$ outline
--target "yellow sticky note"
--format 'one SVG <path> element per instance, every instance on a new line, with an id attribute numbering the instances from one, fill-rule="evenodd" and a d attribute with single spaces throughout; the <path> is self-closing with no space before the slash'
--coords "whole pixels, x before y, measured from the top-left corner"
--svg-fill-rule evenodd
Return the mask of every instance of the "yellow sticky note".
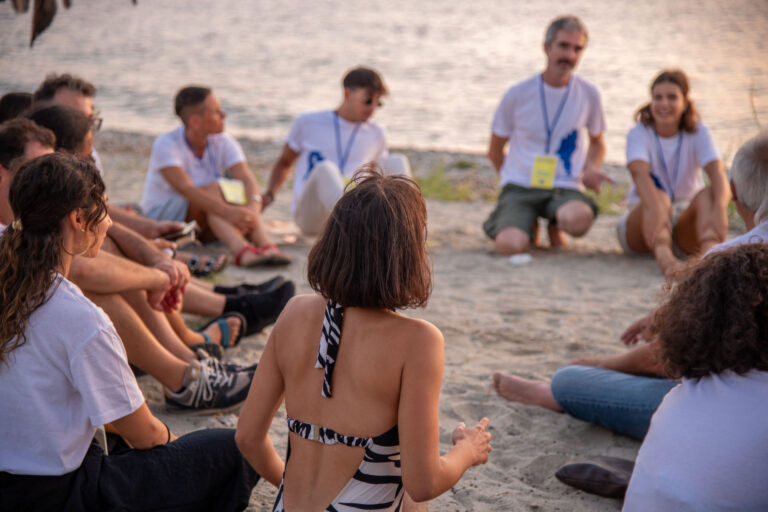
<path id="1" fill-rule="evenodd" d="M 245 188 L 243 182 L 239 180 L 223 178 L 218 179 L 219 186 L 225 201 L 231 204 L 244 205 L 248 203 Z"/>
<path id="2" fill-rule="evenodd" d="M 531 187 L 546 189 L 553 189 L 557 163 L 557 157 L 546 155 L 538 155 L 535 157 L 531 175 Z"/>

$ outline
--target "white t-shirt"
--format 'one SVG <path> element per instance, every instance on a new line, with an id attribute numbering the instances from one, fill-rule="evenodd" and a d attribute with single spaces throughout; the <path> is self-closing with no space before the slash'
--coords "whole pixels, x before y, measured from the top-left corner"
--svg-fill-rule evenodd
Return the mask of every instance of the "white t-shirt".
<path id="1" fill-rule="evenodd" d="M 638 160 L 648 163 L 650 172 L 656 184 L 662 188 L 673 201 L 689 200 L 705 186 L 702 175 L 702 168 L 711 162 L 720 158 L 708 129 L 700 122 L 696 132 L 692 133 L 683 131 L 672 137 L 657 137 L 653 127 L 638 123 L 628 132 L 626 147 L 627 163 Z M 630 206 L 640 201 L 634 183 L 632 183 L 629 198 Z M 663 161 L 659 150 L 659 146 L 663 155 Z M 680 148 L 678 158 L 678 145 Z"/>
<path id="2" fill-rule="evenodd" d="M 2 234 L 6 228 L 6 226 L 4 224 L 0 223 L 0 235 L 2 235 Z"/>
<path id="3" fill-rule="evenodd" d="M 509 139 L 509 148 L 500 171 L 502 186 L 511 183 L 519 186 L 530 187 L 532 167 L 536 156 L 547 154 L 558 157 L 554 187 L 575 189 L 581 188 L 580 177 L 586 158 L 587 134 L 597 136 L 606 130 L 600 92 L 597 87 L 574 74 L 566 87 L 556 88 L 543 83 L 540 75 L 536 75 L 511 87 L 504 95 L 495 113 L 491 129 L 493 134 Z M 547 123 L 552 131 L 549 149 L 546 153 L 547 128 L 545 124 L 541 96 L 542 84 L 546 101 Z M 559 118 L 557 114 L 562 103 L 563 107 Z"/>
<path id="4" fill-rule="evenodd" d="M 184 126 L 180 126 L 172 131 L 159 136 L 154 142 L 150 158 L 141 205 L 143 211 L 148 212 L 155 206 L 163 204 L 173 197 L 181 197 L 164 178 L 160 170 L 167 167 L 180 167 L 184 169 L 195 186 L 200 187 L 214 182 L 224 176 L 225 171 L 231 167 L 246 160 L 240 144 L 231 136 L 225 133 L 209 135 L 206 148 L 200 159 L 192 149 L 186 139 Z"/>
<path id="5" fill-rule="evenodd" d="M 90 445 L 97 426 L 119 419 L 135 411 L 145 402 L 127 362 L 125 349 L 112 324 L 103 311 L 88 300 L 74 284 L 60 276 L 51 289 L 49 300 L 34 312 L 29 319 L 25 330 L 27 341 L 9 354 L 7 364 L 0 364 L 0 471 L 31 475 L 61 475 L 79 468 Z"/>
<path id="6" fill-rule="evenodd" d="M 685 379 L 665 396 L 652 419 L 649 431 L 640 449 L 624 502 L 624 511 L 682 512 L 687 511 L 768 511 L 768 395 L 768 372 L 753 371 L 741 376 L 729 371 L 700 379 Z"/>
<path id="7" fill-rule="evenodd" d="M 314 165 L 323 160 L 329 160 L 338 165 L 343 176 L 350 177 L 361 165 L 382 159 L 388 155 L 385 132 L 383 128 L 372 120 L 356 123 L 346 121 L 331 110 L 300 114 L 295 120 L 286 141 L 289 147 L 299 154 L 295 167 L 292 210 L 295 214 L 296 204 Z M 336 128 L 336 120 L 338 120 L 338 138 Z M 341 163 L 344 159 L 343 169 Z"/>
<path id="8" fill-rule="evenodd" d="M 713 246 L 704 256 L 743 244 L 760 243 L 764 243 L 768 242 L 768 220 L 764 220 L 761 224 L 756 225 L 753 229 L 746 233 L 732 239 Z"/>

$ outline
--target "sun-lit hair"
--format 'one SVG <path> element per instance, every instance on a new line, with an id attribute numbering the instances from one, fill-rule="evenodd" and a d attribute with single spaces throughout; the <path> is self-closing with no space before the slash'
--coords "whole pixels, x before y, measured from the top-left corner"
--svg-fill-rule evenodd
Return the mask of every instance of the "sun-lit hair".
<path id="1" fill-rule="evenodd" d="M 751 212 L 755 212 L 755 224 L 768 219 L 768 130 L 760 133 L 742 145 L 734 157 L 730 170 L 730 178 L 733 183 L 738 201 Z"/>
<path id="2" fill-rule="evenodd" d="M 742 374 L 754 369 L 768 372 L 768 246 L 762 243 L 743 245 L 709 255 L 698 263 L 684 279 L 672 288 L 663 304 L 654 314 L 652 331 L 657 335 L 661 359 L 669 376 L 673 378 L 698 378 L 730 370 Z"/>
<path id="3" fill-rule="evenodd" d="M 650 88 L 651 97 L 653 94 L 653 90 L 656 85 L 663 83 L 670 83 L 679 87 L 681 91 L 683 98 L 687 103 L 680 120 L 679 129 L 691 133 L 697 132 L 700 117 L 695 107 L 693 100 L 689 98 L 689 82 L 685 73 L 679 69 L 669 69 L 663 71 L 655 77 Z M 635 121 L 640 122 L 647 126 L 654 126 L 655 122 L 651 110 L 651 103 L 649 102 L 638 109 L 635 115 Z"/>
<path id="4" fill-rule="evenodd" d="M 565 16 L 560 16 L 551 21 L 545 32 L 545 44 L 549 46 L 553 43 L 558 32 L 562 30 L 568 32 L 580 32 L 585 38 L 585 42 L 588 41 L 589 35 L 586 25 L 577 17 L 573 15 L 563 15 Z"/>
<path id="5" fill-rule="evenodd" d="M 62 153 L 52 153 L 29 161 L 19 168 L 11 184 L 9 196 L 15 220 L 5 230 L 0 239 L 0 362 L 5 362 L 7 355 L 27 341 L 24 332 L 30 317 L 47 299 L 62 262 L 64 220 L 73 210 L 82 209 L 84 217 L 84 229 L 96 237 L 96 229 L 107 213 L 104 195 L 104 184 L 97 170 L 90 162 L 75 156 Z"/>
<path id="6" fill-rule="evenodd" d="M 386 177 L 373 163 L 358 170 L 344 195 L 339 199 L 326 223 L 322 234 L 310 252 L 308 260 L 308 280 L 313 289 L 326 298 L 346 307 L 380 308 L 392 310 L 423 306 L 428 300 L 431 290 L 431 264 L 426 252 L 426 206 L 419 187 L 411 178 L 399 175 Z"/>

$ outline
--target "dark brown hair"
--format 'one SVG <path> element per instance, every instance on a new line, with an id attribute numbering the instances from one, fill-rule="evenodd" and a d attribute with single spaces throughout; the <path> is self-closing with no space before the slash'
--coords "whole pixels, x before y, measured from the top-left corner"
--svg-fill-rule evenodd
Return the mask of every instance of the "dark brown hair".
<path id="1" fill-rule="evenodd" d="M 668 70 L 663 70 L 654 80 L 650 88 L 651 96 L 655 86 L 661 83 L 671 83 L 678 86 L 682 93 L 683 98 L 687 103 L 680 120 L 679 129 L 688 132 L 693 133 L 697 131 L 700 118 L 693 101 L 688 97 L 689 91 L 689 83 L 686 75 L 681 69 L 672 69 Z M 635 115 L 635 120 L 642 123 L 647 126 L 654 126 L 654 121 L 651 109 L 651 104 L 650 102 L 638 109 Z"/>
<path id="2" fill-rule="evenodd" d="M 40 85 L 33 95 L 35 102 L 52 100 L 59 89 L 65 88 L 91 98 L 95 97 L 96 91 L 95 85 L 79 77 L 67 73 L 59 75 L 55 73 L 50 73 Z"/>
<path id="3" fill-rule="evenodd" d="M 684 279 L 672 288 L 666 300 L 654 315 L 652 330 L 657 334 L 661 357 L 668 375 L 674 378 L 698 378 L 731 370 L 741 375 L 753 369 L 768 371 L 768 247 L 763 244 L 747 244 L 712 254 L 698 263 Z"/>
<path id="4" fill-rule="evenodd" d="M 32 104 L 32 94 L 25 92 L 8 92 L 0 98 L 0 123 L 23 115 L 29 110 Z"/>
<path id="5" fill-rule="evenodd" d="M 49 290 L 56 280 L 56 271 L 61 267 L 63 245 L 63 220 L 71 212 L 81 207 L 85 216 L 85 229 L 95 235 L 98 224 L 107 215 L 104 194 L 104 184 L 98 172 L 91 163 L 75 156 L 61 153 L 52 153 L 29 161 L 19 168 L 11 184 L 9 196 L 15 220 L 0 237 L 0 362 L 5 361 L 8 354 L 26 342 L 25 329 L 30 316 L 47 300 Z"/>
<path id="6" fill-rule="evenodd" d="M 181 118 L 184 123 L 186 123 L 191 109 L 200 106 L 212 92 L 210 88 L 202 86 L 186 86 L 178 91 L 175 97 L 174 104 L 174 110 L 177 116 Z"/>
<path id="7" fill-rule="evenodd" d="M 24 155 L 26 144 L 33 141 L 37 141 L 42 145 L 54 149 L 56 140 L 55 136 L 51 130 L 39 126 L 29 119 L 23 118 L 16 118 L 0 124 L 0 165 L 11 171 L 13 162 Z"/>
<path id="8" fill-rule="evenodd" d="M 87 135 L 92 130 L 93 124 L 92 120 L 79 111 L 63 105 L 53 105 L 45 107 L 34 109 L 26 116 L 38 125 L 51 130 L 56 136 L 56 148 L 72 153 L 79 154 L 82 150 Z"/>
<path id="9" fill-rule="evenodd" d="M 371 94 L 379 94 L 384 97 L 388 94 L 388 90 L 381 77 L 375 70 L 364 67 L 357 67 L 348 72 L 343 79 L 342 84 L 345 89 L 365 88 Z"/>
<path id="10" fill-rule="evenodd" d="M 392 310 L 425 305 L 431 292 L 431 266 L 426 251 L 426 206 L 419 187 L 411 178 L 404 176 L 386 176 L 372 163 L 358 170 L 344 195 L 339 199 L 327 221 L 321 236 L 310 252 L 308 259 L 308 281 L 315 291 L 345 307 L 379 308 Z"/>

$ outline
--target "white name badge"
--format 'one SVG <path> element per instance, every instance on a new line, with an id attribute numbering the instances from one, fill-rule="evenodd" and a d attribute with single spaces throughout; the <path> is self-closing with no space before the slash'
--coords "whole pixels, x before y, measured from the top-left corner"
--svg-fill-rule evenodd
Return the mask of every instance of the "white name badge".
<path id="1" fill-rule="evenodd" d="M 534 161 L 531 173 L 531 187 L 545 189 L 553 189 L 558 158 L 550 155 L 537 155 L 534 160 Z"/>

